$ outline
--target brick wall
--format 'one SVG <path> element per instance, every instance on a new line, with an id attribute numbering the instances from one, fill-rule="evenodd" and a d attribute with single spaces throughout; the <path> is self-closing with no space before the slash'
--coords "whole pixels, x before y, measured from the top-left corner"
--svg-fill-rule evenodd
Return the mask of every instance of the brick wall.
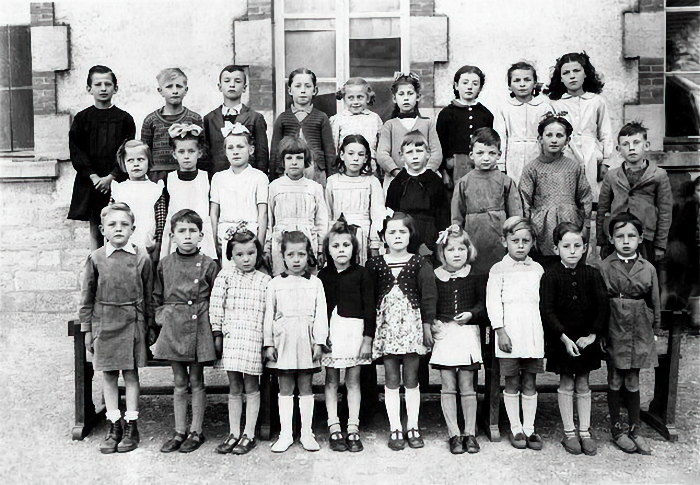
<path id="1" fill-rule="evenodd" d="M 42 72 L 38 72 L 34 71 L 32 76 L 33 86 L 33 106 L 35 115 L 51 115 L 56 114 L 56 76 L 54 71 Z"/>
<path id="2" fill-rule="evenodd" d="M 639 0 L 638 7 L 639 12 L 655 12 L 664 10 L 664 0 Z"/>
<path id="3" fill-rule="evenodd" d="M 267 19 L 271 18 L 272 14 L 272 0 L 248 0 L 247 15 L 249 20 L 254 20 Z"/>
<path id="4" fill-rule="evenodd" d="M 434 62 L 411 62 L 411 71 L 415 73 L 419 76 L 421 85 L 421 99 L 419 105 L 428 108 L 432 108 L 435 103 L 434 71 Z"/>
<path id="5" fill-rule="evenodd" d="M 639 59 L 639 104 L 662 104 L 664 100 L 664 58 L 645 58 L 643 57 Z"/>
<path id="6" fill-rule="evenodd" d="M 31 26 L 49 26 L 54 25 L 54 6 L 53 2 L 46 2 L 42 3 L 30 3 L 30 10 Z"/>
<path id="7" fill-rule="evenodd" d="M 272 110 L 274 103 L 274 80 L 272 67 L 266 66 L 260 66 L 256 65 L 249 68 L 249 75 L 248 90 L 250 94 L 250 105 L 252 109 L 259 110 Z"/>
<path id="8" fill-rule="evenodd" d="M 410 16 L 431 16 L 434 14 L 435 4 L 435 0 L 410 0 Z"/>

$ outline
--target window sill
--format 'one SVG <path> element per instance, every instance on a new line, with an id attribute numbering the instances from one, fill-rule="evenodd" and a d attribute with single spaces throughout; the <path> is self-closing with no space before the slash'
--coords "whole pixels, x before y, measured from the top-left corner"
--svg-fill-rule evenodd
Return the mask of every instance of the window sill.
<path id="1" fill-rule="evenodd" d="M 35 160 L 34 156 L 25 153 L 19 154 L 6 154 L 0 155 L 0 182 L 17 182 L 47 180 L 53 180 L 58 178 L 59 172 L 57 160 Z"/>

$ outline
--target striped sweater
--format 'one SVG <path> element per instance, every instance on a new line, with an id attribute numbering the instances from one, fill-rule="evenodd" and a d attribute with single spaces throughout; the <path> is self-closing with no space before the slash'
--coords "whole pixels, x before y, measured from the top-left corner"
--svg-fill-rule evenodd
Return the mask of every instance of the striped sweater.
<path id="1" fill-rule="evenodd" d="M 168 131 L 169 127 L 175 123 L 184 123 L 195 124 L 203 127 L 203 121 L 201 116 L 195 112 L 185 108 L 180 115 L 164 117 L 162 113 L 163 107 L 147 115 L 144 120 L 141 131 L 141 139 L 151 148 L 154 164 L 151 170 L 157 171 L 161 170 L 174 171 L 179 167 L 176 161 L 172 156 L 172 150 L 169 139 Z"/>

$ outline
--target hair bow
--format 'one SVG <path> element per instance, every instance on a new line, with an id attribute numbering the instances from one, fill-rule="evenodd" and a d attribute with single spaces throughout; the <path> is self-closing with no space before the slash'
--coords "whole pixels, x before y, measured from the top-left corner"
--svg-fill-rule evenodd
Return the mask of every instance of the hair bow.
<path id="1" fill-rule="evenodd" d="M 394 216 L 394 212 L 391 208 L 387 207 L 386 206 L 385 211 L 384 219 L 388 219 Z"/>
<path id="2" fill-rule="evenodd" d="M 443 231 L 439 233 L 438 238 L 436 242 L 437 245 L 444 245 L 447 241 L 450 236 L 458 236 L 461 231 L 460 225 L 454 224 L 447 228 Z"/>
<path id="3" fill-rule="evenodd" d="M 419 76 L 416 74 L 412 72 L 407 72 L 395 71 L 394 74 L 394 82 L 398 81 L 400 78 L 405 77 L 416 80 L 416 81 L 420 81 Z"/>
<path id="4" fill-rule="evenodd" d="M 355 236 L 357 235 L 357 230 L 359 229 L 359 225 L 353 224 L 348 223 L 347 219 L 345 218 L 344 213 L 341 212 L 341 213 L 336 222 L 337 223 L 343 224 L 352 235 Z"/>
<path id="5" fill-rule="evenodd" d="M 558 118 L 563 118 L 569 115 L 567 111 L 558 111 L 560 112 L 553 111 L 549 111 L 543 115 L 540 121 L 544 121 L 548 119 L 553 117 Z"/>
<path id="6" fill-rule="evenodd" d="M 251 135 L 250 131 L 242 124 L 238 122 L 232 124 L 232 126 L 225 126 L 220 129 L 224 138 L 233 135 Z"/>
<path id="7" fill-rule="evenodd" d="M 168 128 L 168 133 L 171 138 L 176 138 L 180 137 L 183 138 L 189 134 L 193 136 L 197 137 L 201 134 L 203 130 L 200 126 L 193 124 L 189 124 L 187 123 L 183 124 L 175 123 Z"/>
<path id="8" fill-rule="evenodd" d="M 232 226 L 228 228 L 224 237 L 227 241 L 232 240 L 237 233 L 250 232 L 248 228 L 247 222 L 241 221 L 234 227 Z"/>

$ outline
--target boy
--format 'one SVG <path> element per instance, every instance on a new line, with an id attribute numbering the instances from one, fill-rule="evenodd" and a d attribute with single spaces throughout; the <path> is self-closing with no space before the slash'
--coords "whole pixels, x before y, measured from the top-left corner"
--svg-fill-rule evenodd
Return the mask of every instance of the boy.
<path id="1" fill-rule="evenodd" d="M 124 178 L 116 163 L 117 150 L 124 141 L 134 138 L 136 129 L 133 117 L 112 104 L 112 97 L 118 92 L 117 78 L 111 69 L 102 65 L 96 65 L 90 68 L 87 79 L 87 92 L 94 97 L 94 104 L 76 114 L 69 132 L 69 145 L 71 160 L 76 172 L 70 208 L 67 218 L 73 220 L 89 221 L 90 227 L 91 250 L 95 250 L 103 245 L 103 237 L 100 231 L 100 215 L 103 208 L 109 203 L 111 181 Z"/>
<path id="2" fill-rule="evenodd" d="M 613 442 L 626 453 L 652 454 L 650 448 L 645 439 L 638 434 L 641 425 L 640 411 L 639 373 L 641 368 L 654 367 L 658 365 L 655 343 L 660 326 L 661 309 L 657 276 L 654 266 L 637 252 L 642 240 L 643 223 L 631 213 L 621 213 L 612 219 L 609 225 L 610 241 L 616 251 L 602 262 L 600 268 L 610 299 L 610 316 L 606 341 L 608 357 L 608 403 L 611 419 Z M 620 420 L 620 408 L 623 395 L 627 405 L 630 428 L 627 434 Z M 626 390 L 624 395 L 621 388 L 624 382 Z"/>
<path id="3" fill-rule="evenodd" d="M 601 259 L 611 253 L 612 247 L 607 245 L 605 229 L 606 223 L 619 214 L 625 212 L 631 213 L 642 221 L 643 229 L 640 252 L 644 258 L 653 263 L 660 261 L 664 255 L 671 223 L 673 203 L 672 189 L 666 171 L 660 168 L 652 161 L 645 158 L 650 145 L 647 139 L 647 129 L 639 122 L 634 121 L 623 126 L 619 132 L 617 149 L 624 160 L 621 166 L 609 171 L 605 177 L 601 189 L 596 218 L 597 245 L 601 247 Z"/>
<path id="4" fill-rule="evenodd" d="M 228 134 L 236 121 L 245 126 L 253 137 L 254 145 L 254 153 L 250 160 L 250 166 L 266 173 L 269 161 L 267 131 L 267 126 L 263 116 L 242 103 L 241 99 L 247 88 L 247 79 L 243 66 L 229 65 L 222 69 L 217 86 L 223 97 L 223 104 L 210 112 L 204 118 L 204 127 L 206 140 L 211 151 L 211 158 L 209 168 L 210 179 L 215 173 L 228 169 L 230 164 L 226 157 L 224 149 L 224 133 Z"/>
<path id="5" fill-rule="evenodd" d="M 137 424 L 140 387 L 137 368 L 146 366 L 147 352 L 147 332 L 149 345 L 156 339 L 153 332 L 146 330 L 154 315 L 152 300 L 153 272 L 151 261 L 146 251 L 133 245 L 129 240 L 134 230 L 134 216 L 127 204 L 115 203 L 104 208 L 101 212 L 101 224 L 100 229 L 106 240 L 106 244 L 89 255 L 85 266 L 79 315 L 87 350 L 94 353 L 92 362 L 95 371 L 103 371 L 106 417 L 110 424 L 109 430 L 99 449 L 104 454 L 133 451 L 138 446 L 139 438 Z M 118 378 L 121 369 L 126 388 L 126 412 L 124 416 L 125 423 L 122 429 L 119 405 Z"/>
<path id="6" fill-rule="evenodd" d="M 154 299 L 158 309 L 156 324 L 162 329 L 154 348 L 154 358 L 170 361 L 174 376 L 173 403 L 174 407 L 175 429 L 173 437 L 162 445 L 161 452 L 174 452 L 189 453 L 199 448 L 205 439 L 202 433 L 202 427 L 206 401 L 203 371 L 204 363 L 216 361 L 213 335 L 209 318 L 209 299 L 218 269 L 216 262 L 198 250 L 198 244 L 203 238 L 203 220 L 194 210 L 185 209 L 175 213 L 171 219 L 171 240 L 175 243 L 177 251 L 163 258 L 157 270 L 154 294 Z M 189 434 L 187 434 L 188 383 L 192 396 L 192 422 Z"/>
<path id="7" fill-rule="evenodd" d="M 396 211 L 400 211 L 411 215 L 414 219 L 418 228 L 419 254 L 424 255 L 431 255 L 435 253 L 438 231 L 449 225 L 449 202 L 441 178 L 433 171 L 427 168 L 428 161 L 430 157 L 430 151 L 427 139 L 419 130 L 407 132 L 402 141 L 400 151 L 404 166 L 390 183 L 387 190 L 386 207 Z"/>
<path id="8" fill-rule="evenodd" d="M 200 115 L 183 106 L 183 100 L 188 91 L 187 82 L 187 77 L 180 68 L 165 68 L 156 77 L 159 85 L 158 91 L 165 101 L 165 106 L 149 114 L 144 120 L 141 130 L 141 138 L 151 149 L 154 163 L 148 177 L 155 182 L 164 179 L 168 173 L 177 170 L 178 164 L 173 157 L 168 130 L 173 123 L 188 124 L 195 124 L 203 128 L 203 122 Z"/>
<path id="9" fill-rule="evenodd" d="M 502 233 L 502 224 L 509 217 L 523 215 L 523 206 L 519 191 L 513 180 L 498 169 L 497 163 L 501 156 L 501 138 L 493 128 L 484 127 L 477 129 L 472 137 L 469 157 L 475 167 L 455 183 L 455 188 L 452 199 L 452 223 L 460 226 L 469 234 L 478 254 L 471 270 L 472 274 L 488 275 L 489 270 L 494 264 L 502 259 L 506 252 L 505 248 L 499 243 Z"/>

